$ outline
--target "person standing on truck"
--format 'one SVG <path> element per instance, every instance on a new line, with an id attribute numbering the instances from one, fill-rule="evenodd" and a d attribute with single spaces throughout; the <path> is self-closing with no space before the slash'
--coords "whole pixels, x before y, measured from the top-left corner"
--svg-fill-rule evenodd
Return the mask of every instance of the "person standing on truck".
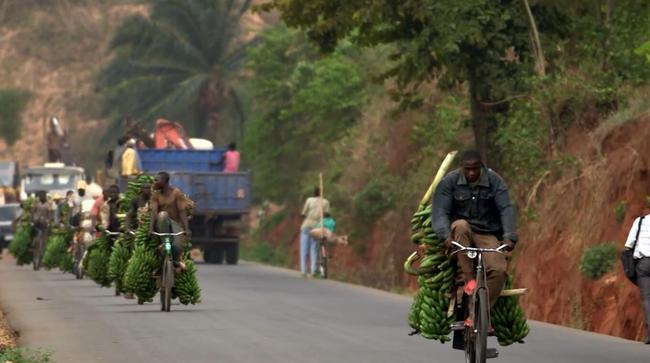
<path id="1" fill-rule="evenodd" d="M 187 210 L 188 205 L 186 196 L 180 189 L 173 187 L 169 184 L 170 176 L 168 172 L 159 172 L 155 178 L 154 185 L 154 191 L 151 196 L 151 219 L 150 232 L 167 233 L 172 233 L 185 232 L 185 235 L 174 236 L 174 240 L 172 248 L 172 255 L 177 272 L 185 269 L 185 265 L 181 260 L 186 238 L 191 238 L 191 231 L 189 228 Z"/>
<path id="2" fill-rule="evenodd" d="M 236 149 L 236 143 L 231 143 L 228 147 L 228 152 L 227 150 L 224 156 L 225 164 L 224 172 L 229 173 L 234 173 L 238 172 L 239 165 L 240 161 L 240 153 Z"/>
<path id="3" fill-rule="evenodd" d="M 308 275 L 314 277 L 317 271 L 318 251 L 318 241 L 310 235 L 310 231 L 319 225 L 321 217 L 321 213 L 329 213 L 329 201 L 321 196 L 320 187 L 315 187 L 313 196 L 306 200 L 301 214 L 304 219 L 301 226 L 300 243 L 300 263 L 301 273 L 304 278 L 308 276 L 306 265 L 307 257 L 309 256 L 311 269 Z"/>

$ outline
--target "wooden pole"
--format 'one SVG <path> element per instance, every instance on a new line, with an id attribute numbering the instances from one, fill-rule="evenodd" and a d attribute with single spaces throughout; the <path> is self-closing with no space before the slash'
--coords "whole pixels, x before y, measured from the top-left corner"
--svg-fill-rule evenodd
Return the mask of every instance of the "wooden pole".
<path id="1" fill-rule="evenodd" d="M 323 201 L 324 195 L 324 188 L 323 190 L 324 185 L 323 181 L 323 177 L 322 173 L 319 173 L 319 193 L 320 213 L 320 218 L 321 228 L 325 228 L 323 223 L 324 219 L 324 199 Z"/>

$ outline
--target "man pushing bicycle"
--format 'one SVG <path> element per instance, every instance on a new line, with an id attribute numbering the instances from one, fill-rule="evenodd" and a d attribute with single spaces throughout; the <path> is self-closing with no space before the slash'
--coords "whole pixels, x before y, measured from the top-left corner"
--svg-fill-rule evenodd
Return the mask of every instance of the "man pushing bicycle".
<path id="1" fill-rule="evenodd" d="M 485 167 L 478 152 L 474 151 L 465 151 L 461 157 L 461 167 L 445 176 L 436 188 L 433 199 L 432 225 L 439 238 L 446 241 L 446 246 L 450 249 L 452 240 L 466 247 L 473 247 L 494 249 L 500 247 L 502 239 L 506 251 L 513 251 L 517 239 L 515 213 L 508 194 L 508 189 L 502 178 L 494 171 Z M 489 294 L 490 307 L 494 306 L 502 290 L 506 276 L 507 263 L 505 254 L 500 253 L 487 253 L 482 257 L 487 277 L 486 282 Z M 471 296 L 477 286 L 474 265 L 467 254 L 457 254 L 459 266 L 464 274 L 464 293 Z M 466 320 L 465 324 L 471 327 L 473 323 L 471 317 Z"/>

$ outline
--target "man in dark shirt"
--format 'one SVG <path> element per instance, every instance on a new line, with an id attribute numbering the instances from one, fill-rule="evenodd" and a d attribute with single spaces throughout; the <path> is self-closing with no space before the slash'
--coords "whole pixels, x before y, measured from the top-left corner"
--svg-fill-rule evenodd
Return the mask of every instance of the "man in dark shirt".
<path id="1" fill-rule="evenodd" d="M 494 171 L 484 167 L 479 153 L 475 151 L 465 151 L 461 158 L 461 168 L 450 172 L 437 186 L 433 199 L 432 224 L 439 238 L 444 239 L 449 247 L 452 240 L 462 245 L 483 248 L 498 248 L 501 244 L 498 239 L 503 239 L 507 251 L 514 249 L 517 238 L 514 210 L 509 197 L 507 188 L 502 178 Z M 484 253 L 483 258 L 491 307 L 495 304 L 503 287 L 507 265 L 506 256 L 499 253 Z M 476 286 L 476 277 L 472 262 L 465 254 L 458 254 L 458 263 L 464 274 L 465 282 L 464 293 L 471 295 Z"/>

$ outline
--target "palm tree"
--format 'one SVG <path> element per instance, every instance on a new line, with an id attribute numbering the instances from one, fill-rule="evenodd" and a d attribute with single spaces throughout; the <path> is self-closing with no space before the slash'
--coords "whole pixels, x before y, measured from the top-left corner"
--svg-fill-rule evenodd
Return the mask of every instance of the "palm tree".
<path id="1" fill-rule="evenodd" d="M 114 115 L 130 114 L 141 120 L 150 121 L 160 117 L 182 122 L 192 134 L 205 135 L 209 125 L 213 133 L 220 125 L 219 120 L 226 106 L 231 104 L 242 123 L 239 95 L 233 86 L 250 41 L 243 41 L 240 35 L 240 20 L 253 0 L 153 0 L 149 16 L 137 15 L 128 19 L 118 31 L 111 44 L 111 48 L 115 53 L 114 59 L 102 72 L 99 79 L 99 87 L 105 95 L 105 108 Z"/>

